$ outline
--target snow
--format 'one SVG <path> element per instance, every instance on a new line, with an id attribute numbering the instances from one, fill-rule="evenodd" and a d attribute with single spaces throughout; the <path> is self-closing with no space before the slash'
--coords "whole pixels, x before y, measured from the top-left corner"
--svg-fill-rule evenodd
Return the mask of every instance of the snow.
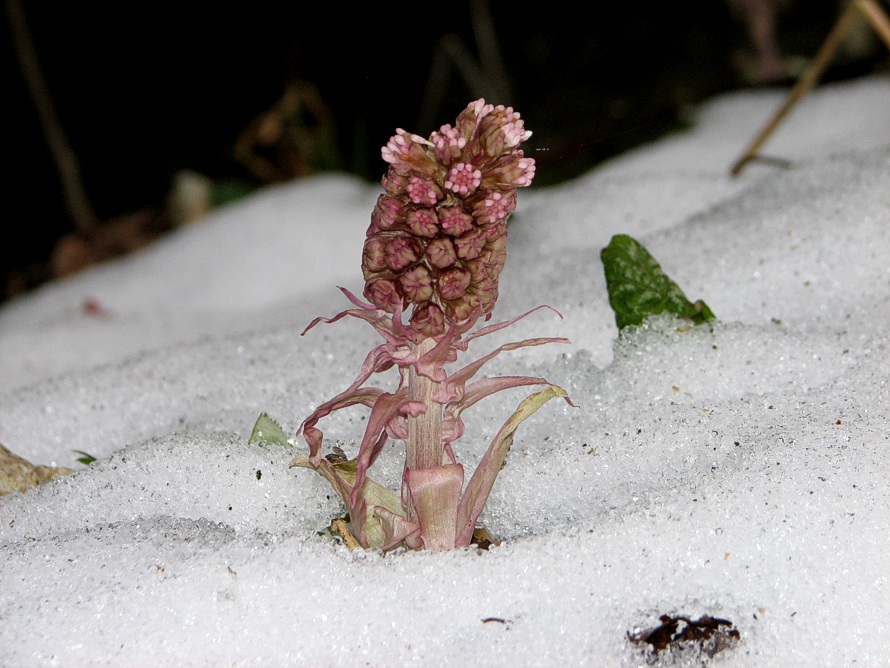
<path id="1" fill-rule="evenodd" d="M 739 92 L 716 98 L 697 110 L 695 128 L 626 154 L 564 185 L 520 191 L 496 317 L 507 318 L 545 302 L 564 314 L 538 311 L 499 337 L 568 336 L 572 344 L 523 349 L 497 358 L 488 371 L 542 375 L 568 389 L 578 409 L 553 401 L 522 425 L 482 519 L 501 546 L 434 554 L 349 551 L 317 534 L 342 510 L 326 482 L 310 471 L 286 466 L 303 449 L 246 444 L 259 412 L 268 411 L 291 433 L 314 407 L 350 383 L 376 334 L 351 319 L 299 334 L 312 318 L 347 307 L 337 284 L 360 293 L 359 253 L 378 188 L 342 175 L 321 176 L 261 192 L 136 254 L 54 284 L 0 310 L 0 443 L 34 463 L 69 466 L 78 472 L 0 501 L 0 665 L 307 666 L 489 665 L 500 666 L 680 665 L 889 666 L 890 475 L 890 78 L 877 76 L 822 87 L 806 96 L 763 150 L 793 161 L 789 170 L 752 163 L 739 178 L 728 177 L 728 168 L 781 101 L 785 91 Z M 691 329 L 664 316 L 618 338 L 598 253 L 617 232 L 638 238 L 691 299 L 705 299 L 719 322 Z M 710 660 L 691 650 L 651 654 L 627 634 L 658 625 L 660 614 L 730 619 L 740 638 Z M 524 394 L 513 390 L 475 406 L 457 456 L 472 470 L 490 438 Z M 351 454 L 364 426 L 359 409 L 326 419 L 326 433 Z M 404 453 L 393 443 L 377 465 L 379 479 L 396 486 Z M 77 463 L 78 449 L 99 458 L 89 468 Z M 86 299 L 101 305 L 101 314 L 83 309 Z"/>

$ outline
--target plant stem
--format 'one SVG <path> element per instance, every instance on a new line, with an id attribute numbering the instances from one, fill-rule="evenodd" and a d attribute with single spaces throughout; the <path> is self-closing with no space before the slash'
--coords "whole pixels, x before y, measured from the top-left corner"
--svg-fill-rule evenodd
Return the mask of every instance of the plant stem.
<path id="1" fill-rule="evenodd" d="M 408 378 L 408 395 L 410 400 L 421 402 L 428 408 L 425 412 L 415 417 L 408 417 L 408 439 L 406 457 L 406 468 L 411 470 L 437 467 L 443 465 L 442 424 L 442 407 L 432 399 L 438 385 L 436 381 L 416 373 L 415 366 L 410 366 Z M 419 344 L 411 344 L 413 351 L 419 356 L 425 354 L 436 345 L 436 340 L 430 337 L 425 339 Z"/>

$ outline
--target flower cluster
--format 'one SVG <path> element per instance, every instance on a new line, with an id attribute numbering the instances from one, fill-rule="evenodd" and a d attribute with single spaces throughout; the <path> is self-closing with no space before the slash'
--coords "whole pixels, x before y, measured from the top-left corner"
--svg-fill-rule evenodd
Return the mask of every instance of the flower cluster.
<path id="1" fill-rule="evenodd" d="M 493 106 L 480 99 L 469 104 L 452 126 L 446 124 L 426 139 L 399 129 L 382 150 L 383 159 L 391 165 L 382 181 L 385 191 L 377 200 L 364 245 L 362 263 L 366 299 L 387 313 L 410 312 L 409 324 L 416 331 L 416 340 L 443 334 L 450 324 L 473 320 L 490 313 L 498 297 L 498 279 L 506 258 L 507 220 L 516 205 L 516 188 L 531 185 L 536 164 L 517 147 L 530 136 L 519 114 L 509 107 Z"/>

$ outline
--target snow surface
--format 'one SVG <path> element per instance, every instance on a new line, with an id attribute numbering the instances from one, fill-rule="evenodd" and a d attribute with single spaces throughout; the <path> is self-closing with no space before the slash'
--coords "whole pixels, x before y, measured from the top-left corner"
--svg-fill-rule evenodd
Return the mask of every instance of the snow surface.
<path id="1" fill-rule="evenodd" d="M 317 535 L 341 509 L 328 484 L 312 472 L 286 466 L 303 449 L 246 445 L 255 418 L 266 410 L 292 432 L 315 405 L 347 386 L 376 337 L 370 328 L 352 319 L 298 334 L 315 315 L 330 315 L 347 306 L 335 284 L 360 291 L 359 254 L 378 188 L 342 175 L 323 176 L 262 192 L 135 255 L 85 272 L 0 309 L 0 442 L 32 462 L 77 467 L 78 473 L 0 500 L 0 666 L 399 666 L 421 661 L 431 665 L 562 666 L 700 665 L 711 661 L 691 651 L 650 655 L 626 634 L 657 625 L 659 614 L 730 619 L 741 639 L 712 660 L 726 666 L 890 666 L 890 355 L 890 78 L 874 77 L 824 87 L 806 96 L 763 150 L 793 161 L 789 170 L 754 164 L 734 180 L 727 169 L 785 96 L 780 90 L 723 95 L 698 109 L 695 128 L 627 154 L 565 185 L 521 190 L 496 317 L 506 318 L 546 302 L 566 316 L 539 311 L 503 334 L 502 340 L 564 335 L 573 343 L 525 349 L 497 358 L 487 372 L 543 375 L 568 389 L 578 408 L 552 401 L 522 426 L 482 519 L 502 545 L 437 554 L 352 552 Z M 617 232 L 637 237 L 692 299 L 704 298 L 720 322 L 690 329 L 665 316 L 618 338 L 598 253 Z M 470 468 L 524 393 L 512 390 L 475 406 L 456 454 Z M 357 410 L 327 419 L 325 432 L 352 455 L 365 415 Z M 404 453 L 393 443 L 378 463 L 378 478 L 396 486 Z M 100 458 L 88 468 L 76 463 L 77 449 Z M 478 356 L 498 342 L 482 340 L 469 349 Z"/>

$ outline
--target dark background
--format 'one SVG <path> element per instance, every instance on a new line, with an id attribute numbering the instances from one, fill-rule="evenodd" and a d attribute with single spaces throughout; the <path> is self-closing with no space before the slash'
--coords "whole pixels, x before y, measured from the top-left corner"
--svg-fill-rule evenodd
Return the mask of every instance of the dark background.
<path id="1" fill-rule="evenodd" d="M 151 212 L 141 224 L 149 237 L 173 226 L 165 208 L 175 173 L 184 168 L 254 189 L 265 183 L 234 157 L 234 142 L 250 122 L 279 99 L 289 81 L 309 82 L 327 111 L 324 116 L 303 118 L 310 131 L 322 125 L 333 133 L 323 154 L 303 157 L 311 172 L 340 169 L 377 181 L 385 170 L 378 151 L 398 126 L 425 136 L 455 115 L 482 91 L 472 90 L 453 67 L 434 97 L 427 88 L 438 55 L 445 36 L 477 55 L 469 3 L 363 3 L 357 10 L 342 3 L 207 3 L 137 2 L 98 7 L 83 3 L 6 1 L 23 9 L 58 119 L 79 161 L 84 188 L 98 220 L 106 227 L 138 212 Z M 631 3 L 504 2 L 488 2 L 506 74 L 509 99 L 487 99 L 514 105 L 534 134 L 526 146 L 538 160 L 536 184 L 554 183 L 576 176 L 614 154 L 683 127 L 686 110 L 711 95 L 733 89 L 792 81 L 764 81 L 741 64 L 753 53 L 744 19 L 722 0 L 641 0 Z M 16 55 L 7 19 L 2 35 L 7 182 L 0 250 L 1 301 L 64 272 L 50 262 L 62 235 L 80 236 L 62 201 L 59 177 Z M 776 1 L 776 39 L 784 57 L 814 55 L 839 14 L 837 0 Z M 822 80 L 845 78 L 887 69 L 887 51 L 879 46 L 854 58 L 839 58 Z"/>

